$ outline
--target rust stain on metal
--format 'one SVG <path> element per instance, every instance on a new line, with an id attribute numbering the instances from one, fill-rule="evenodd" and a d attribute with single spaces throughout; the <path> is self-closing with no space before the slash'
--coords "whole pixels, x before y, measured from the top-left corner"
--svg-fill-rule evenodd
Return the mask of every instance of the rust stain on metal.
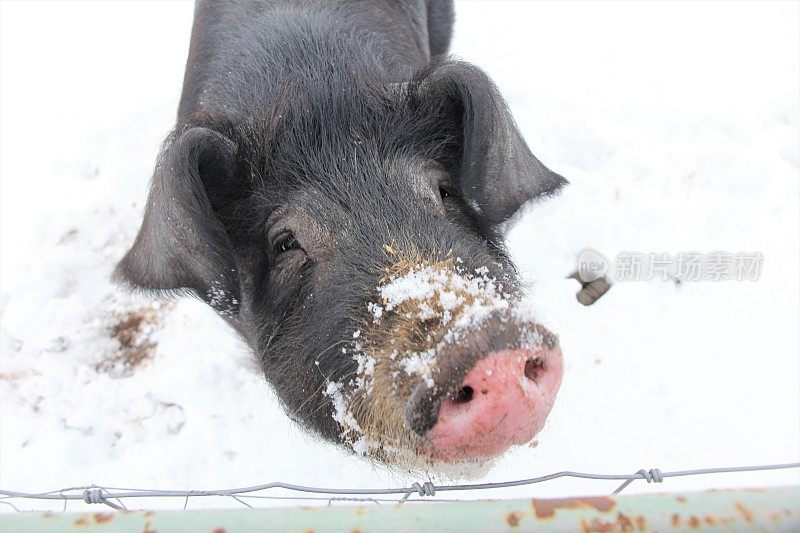
<path id="1" fill-rule="evenodd" d="M 634 527 L 633 520 L 626 515 L 620 512 L 618 513 L 618 517 L 617 521 L 624 531 L 633 531 Z"/>
<path id="2" fill-rule="evenodd" d="M 355 514 L 358 516 L 362 516 L 364 515 L 366 511 L 364 507 L 365 506 L 357 506 L 355 510 Z"/>
<path id="3" fill-rule="evenodd" d="M 671 523 L 672 527 L 676 527 L 674 528 L 680 527 L 681 523 L 681 519 L 679 515 L 677 514 L 673 514 L 671 518 Z"/>
<path id="4" fill-rule="evenodd" d="M 514 512 L 509 512 L 506 516 L 506 521 L 510 527 L 517 527 L 521 520 L 524 515 L 524 513 L 516 511 L 512 511 Z"/>
<path id="5" fill-rule="evenodd" d="M 360 529 L 356 528 L 352 530 L 351 529 L 351 533 L 362 533 L 362 531 Z"/>
<path id="6" fill-rule="evenodd" d="M 690 528 L 696 529 L 701 525 L 701 521 L 695 516 L 691 515 L 688 521 L 688 524 Z"/>
<path id="7" fill-rule="evenodd" d="M 150 519 L 156 514 L 152 511 L 147 511 L 144 515 L 145 519 Z"/>
<path id="8" fill-rule="evenodd" d="M 114 515 L 111 513 L 96 513 L 92 516 L 94 517 L 94 521 L 99 524 L 104 523 L 110 522 L 114 519 Z"/>
<path id="9" fill-rule="evenodd" d="M 639 516 L 633 519 L 622 513 L 618 513 L 615 521 L 608 521 L 593 517 L 590 521 L 583 517 L 581 521 L 582 531 L 585 533 L 601 533 L 646 531 L 646 522 L 643 516 Z"/>
<path id="10" fill-rule="evenodd" d="M 714 526 L 717 522 L 715 517 L 711 515 L 706 515 L 704 518 L 705 523 L 710 526 Z"/>
<path id="11" fill-rule="evenodd" d="M 151 521 L 149 520 L 145 522 L 144 527 L 142 531 L 142 533 L 157 533 L 157 531 L 151 528 Z"/>
<path id="12" fill-rule="evenodd" d="M 87 527 L 89 524 L 88 518 L 85 516 L 80 516 L 74 520 L 74 525 L 77 527 Z"/>
<path id="13" fill-rule="evenodd" d="M 214 529 L 212 533 L 226 533 L 226 531 L 224 527 L 219 527 L 215 529 Z"/>
<path id="14" fill-rule="evenodd" d="M 744 504 L 740 502 L 736 502 L 734 505 L 735 509 L 742 515 L 746 522 L 751 523 L 753 522 L 753 514 Z"/>
<path id="15" fill-rule="evenodd" d="M 614 500 L 609 497 L 602 496 L 598 497 L 584 497 L 557 499 L 538 500 L 534 499 L 532 503 L 536 516 L 540 519 L 554 517 L 557 509 L 568 509 L 591 508 L 601 512 L 608 512 L 614 508 L 616 504 Z"/>
<path id="16" fill-rule="evenodd" d="M 687 503 L 687 501 L 688 501 L 686 497 L 681 495 L 678 495 L 674 497 L 677 499 L 675 500 L 681 503 Z"/>

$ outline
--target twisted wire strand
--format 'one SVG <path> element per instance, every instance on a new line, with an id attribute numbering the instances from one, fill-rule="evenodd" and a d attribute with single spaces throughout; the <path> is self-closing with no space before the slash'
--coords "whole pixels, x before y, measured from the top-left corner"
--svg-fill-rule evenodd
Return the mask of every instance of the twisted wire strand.
<path id="1" fill-rule="evenodd" d="M 378 503 L 377 498 L 349 498 L 344 496 L 361 495 L 403 495 L 398 503 L 404 503 L 415 493 L 421 498 L 436 496 L 437 492 L 497 489 L 529 485 L 566 477 L 599 480 L 618 480 L 624 482 L 611 493 L 618 494 L 636 480 L 641 479 L 651 483 L 662 483 L 666 478 L 699 475 L 800 468 L 800 462 L 765 465 L 711 468 L 664 472 L 659 469 L 641 469 L 633 474 L 600 474 L 564 471 L 538 477 L 502 482 L 472 484 L 436 485 L 432 482 L 414 483 L 409 487 L 377 489 L 353 488 L 328 488 L 299 485 L 282 482 L 274 482 L 249 487 L 215 490 L 164 490 L 105 487 L 96 485 L 73 487 L 38 493 L 32 493 L 0 489 L 0 503 L 12 504 L 1 500 L 13 498 L 48 500 L 63 500 L 65 504 L 69 500 L 81 500 L 88 504 L 104 504 L 117 510 L 127 510 L 122 498 L 185 497 L 184 510 L 187 506 L 189 497 L 200 496 L 224 496 L 233 498 L 247 507 L 252 507 L 241 498 L 288 499 L 317 499 L 311 497 L 293 496 L 287 497 L 256 495 L 250 493 L 276 489 L 283 489 L 298 492 L 329 495 L 328 502 L 339 501 L 371 501 Z M 65 494 L 71 491 L 82 491 L 77 494 Z M 117 500 L 117 504 L 109 500 Z"/>

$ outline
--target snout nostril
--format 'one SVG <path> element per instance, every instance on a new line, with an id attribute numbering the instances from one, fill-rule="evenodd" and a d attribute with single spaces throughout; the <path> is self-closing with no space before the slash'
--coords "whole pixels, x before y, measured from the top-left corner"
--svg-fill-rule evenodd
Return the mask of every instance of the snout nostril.
<path id="1" fill-rule="evenodd" d="M 533 359 L 533 358 L 527 360 L 525 364 L 524 371 L 525 376 L 529 379 L 535 382 L 537 381 L 545 369 L 543 360 L 539 358 Z"/>
<path id="2" fill-rule="evenodd" d="M 474 389 L 469 386 L 463 386 L 457 393 L 453 399 L 454 403 L 467 403 L 471 401 L 474 395 Z"/>

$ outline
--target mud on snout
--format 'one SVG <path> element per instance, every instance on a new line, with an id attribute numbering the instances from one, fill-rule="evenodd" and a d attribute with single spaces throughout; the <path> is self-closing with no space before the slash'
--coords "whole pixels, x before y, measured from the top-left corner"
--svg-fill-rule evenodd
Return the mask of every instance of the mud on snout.
<path id="1" fill-rule="evenodd" d="M 481 462 L 495 457 L 512 446 L 528 443 L 542 428 L 554 402 L 563 374 L 562 358 L 557 337 L 535 322 L 529 307 L 521 305 L 484 267 L 469 272 L 459 258 L 434 263 L 402 260 L 387 269 L 378 286 L 375 300 L 367 304 L 371 316 L 364 328 L 354 331 L 352 343 L 341 351 L 352 356 L 359 365 L 354 376 L 346 382 L 327 382 L 325 393 L 333 403 L 333 415 L 341 429 L 341 438 L 357 452 L 392 464 Z"/>

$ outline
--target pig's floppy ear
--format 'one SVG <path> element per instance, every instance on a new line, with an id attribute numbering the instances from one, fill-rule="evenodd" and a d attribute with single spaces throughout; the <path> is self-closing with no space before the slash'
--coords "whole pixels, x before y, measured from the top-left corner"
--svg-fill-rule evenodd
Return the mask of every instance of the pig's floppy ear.
<path id="1" fill-rule="evenodd" d="M 509 220 L 525 202 L 534 198 L 555 194 L 568 182 L 561 176 L 549 170 L 533 155 L 522 137 L 498 89 L 486 74 L 476 67 L 463 62 L 447 61 L 437 65 L 433 65 L 417 79 L 417 96 L 424 107 L 433 106 L 432 112 L 454 122 L 461 135 L 461 153 L 458 185 L 462 196 L 480 220 L 492 227 Z"/>
<path id="2" fill-rule="evenodd" d="M 206 191 L 206 184 L 230 179 L 236 168 L 236 144 L 222 135 L 203 127 L 194 127 L 181 134 L 165 147 L 159 158 L 153 178 L 142 225 L 133 246 L 117 266 L 114 276 L 117 280 L 141 289 L 180 292 L 193 292 L 220 312 L 230 317 L 238 313 L 240 297 L 238 276 L 230 242 L 223 225 L 214 213 Z"/>

